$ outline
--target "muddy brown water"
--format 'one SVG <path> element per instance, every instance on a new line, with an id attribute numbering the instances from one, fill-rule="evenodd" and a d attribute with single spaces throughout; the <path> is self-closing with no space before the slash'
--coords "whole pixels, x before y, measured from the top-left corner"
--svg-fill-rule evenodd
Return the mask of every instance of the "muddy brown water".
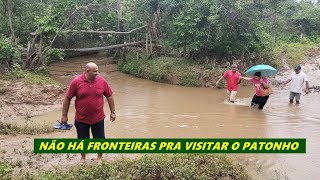
<path id="1" fill-rule="evenodd" d="M 95 56 L 73 58 L 63 62 L 55 63 L 51 66 L 50 71 L 54 78 L 67 86 L 74 75 L 80 72 L 86 62 L 90 61 L 98 63 L 102 75 L 107 79 L 114 92 L 116 107 L 117 120 L 113 123 L 106 121 L 106 133 L 107 137 L 120 138 L 307 138 L 307 154 L 254 154 L 230 155 L 247 166 L 249 171 L 254 173 L 257 179 L 320 179 L 320 144 L 320 108 L 320 94 L 309 94 L 302 97 L 300 105 L 288 105 L 288 90 L 274 89 L 274 93 L 270 98 L 264 110 L 258 111 L 250 108 L 249 103 L 253 94 L 253 89 L 249 87 L 242 87 L 239 91 L 236 105 L 231 105 L 225 101 L 225 91 L 220 89 L 183 87 L 154 82 L 123 74 L 116 70 L 115 65 L 108 65 L 106 58 Z M 61 108 L 32 119 L 39 122 L 46 121 L 52 123 L 61 116 Z M 73 124 L 74 109 L 73 104 L 69 114 L 69 119 Z M 75 137 L 75 131 L 65 134 Z M 104 108 L 108 113 L 108 106 Z"/>

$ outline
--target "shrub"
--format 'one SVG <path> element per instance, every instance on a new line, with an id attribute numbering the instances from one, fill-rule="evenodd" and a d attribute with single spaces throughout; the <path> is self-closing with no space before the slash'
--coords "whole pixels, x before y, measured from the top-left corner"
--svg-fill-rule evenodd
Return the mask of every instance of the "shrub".
<path id="1" fill-rule="evenodd" d="M 99 165 L 90 165 L 83 167 L 75 167 L 65 171 L 58 170 L 54 172 L 45 171 L 33 179 L 80 179 L 78 180 L 87 179 L 225 179 L 250 179 L 245 170 L 242 166 L 233 164 L 231 161 L 224 156 L 210 155 L 179 155 L 175 154 L 173 155 L 162 155 L 144 156 L 138 159 L 122 159 L 110 162 L 104 162 Z"/>
<path id="2" fill-rule="evenodd" d="M 13 169 L 12 165 L 6 162 L 0 161 L 0 175 L 1 179 L 6 180 L 10 180 L 12 177 L 12 173 Z"/>
<path id="3" fill-rule="evenodd" d="M 14 47 L 14 46 L 11 40 L 10 39 L 5 37 L 4 35 L 0 34 L 0 65 L 7 65 L 7 63 L 11 62 L 15 62 L 15 61 L 20 59 L 21 55 L 18 49 L 19 48 Z"/>

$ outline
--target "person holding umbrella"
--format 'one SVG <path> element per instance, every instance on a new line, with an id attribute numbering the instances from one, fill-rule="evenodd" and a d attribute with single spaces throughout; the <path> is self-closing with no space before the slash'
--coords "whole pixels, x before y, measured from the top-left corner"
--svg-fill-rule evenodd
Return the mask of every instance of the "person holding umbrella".
<path id="1" fill-rule="evenodd" d="M 269 98 L 269 96 L 272 92 L 268 81 L 267 76 L 271 76 L 277 72 L 277 70 L 272 67 L 268 65 L 256 65 L 247 70 L 247 71 L 244 73 L 254 77 L 251 78 L 247 77 L 241 77 L 241 79 L 247 80 L 251 82 L 253 85 L 255 89 L 255 94 L 252 99 L 251 102 L 251 106 L 257 107 L 258 109 L 262 110 Z M 263 90 L 270 90 L 269 92 L 261 91 Z"/>

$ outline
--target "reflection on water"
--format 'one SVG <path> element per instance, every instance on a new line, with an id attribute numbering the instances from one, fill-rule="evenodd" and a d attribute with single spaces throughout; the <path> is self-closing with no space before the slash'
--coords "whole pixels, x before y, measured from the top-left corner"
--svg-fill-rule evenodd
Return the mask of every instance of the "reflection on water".
<path id="1" fill-rule="evenodd" d="M 225 91 L 216 89 L 204 88 L 181 87 L 172 85 L 157 83 L 146 80 L 140 79 L 117 72 L 109 72 L 102 58 L 92 56 L 83 58 L 78 58 L 65 62 L 57 63 L 52 66 L 53 72 L 80 72 L 80 68 L 88 61 L 96 62 L 100 65 L 101 74 L 106 77 L 113 90 L 116 104 L 117 119 L 114 123 L 106 122 L 106 133 L 108 137 L 135 138 L 238 138 L 307 138 L 307 154 L 276 154 L 234 155 L 239 159 L 256 163 L 256 171 L 269 175 L 257 177 L 265 179 L 276 178 L 281 176 L 291 179 L 316 179 L 320 178 L 318 171 L 320 167 L 320 135 L 320 115 L 319 111 L 320 103 L 320 94 L 310 94 L 302 97 L 300 105 L 288 104 L 288 92 L 284 90 L 275 90 L 274 94 L 270 97 L 263 111 L 254 110 L 248 106 L 254 91 L 249 87 L 240 89 L 236 105 L 225 102 Z M 35 118 L 41 120 L 45 119 L 52 122 L 61 117 L 61 111 L 54 111 Z M 54 77 L 67 86 L 74 75 L 63 76 Z M 72 121 L 74 113 L 73 106 L 69 113 L 69 120 Z"/>

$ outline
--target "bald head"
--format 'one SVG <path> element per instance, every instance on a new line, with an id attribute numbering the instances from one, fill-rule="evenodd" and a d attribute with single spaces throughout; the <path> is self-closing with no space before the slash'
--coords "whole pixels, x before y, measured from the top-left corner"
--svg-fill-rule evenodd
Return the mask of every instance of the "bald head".
<path id="1" fill-rule="evenodd" d="M 91 81 L 95 80 L 95 79 L 98 74 L 98 67 L 95 63 L 89 62 L 91 63 L 87 63 L 85 67 L 86 67 L 86 70 L 85 71 L 87 80 Z"/>
<path id="2" fill-rule="evenodd" d="M 86 64 L 86 71 L 89 71 L 87 70 L 98 68 L 98 66 L 94 63 L 90 62 Z"/>

